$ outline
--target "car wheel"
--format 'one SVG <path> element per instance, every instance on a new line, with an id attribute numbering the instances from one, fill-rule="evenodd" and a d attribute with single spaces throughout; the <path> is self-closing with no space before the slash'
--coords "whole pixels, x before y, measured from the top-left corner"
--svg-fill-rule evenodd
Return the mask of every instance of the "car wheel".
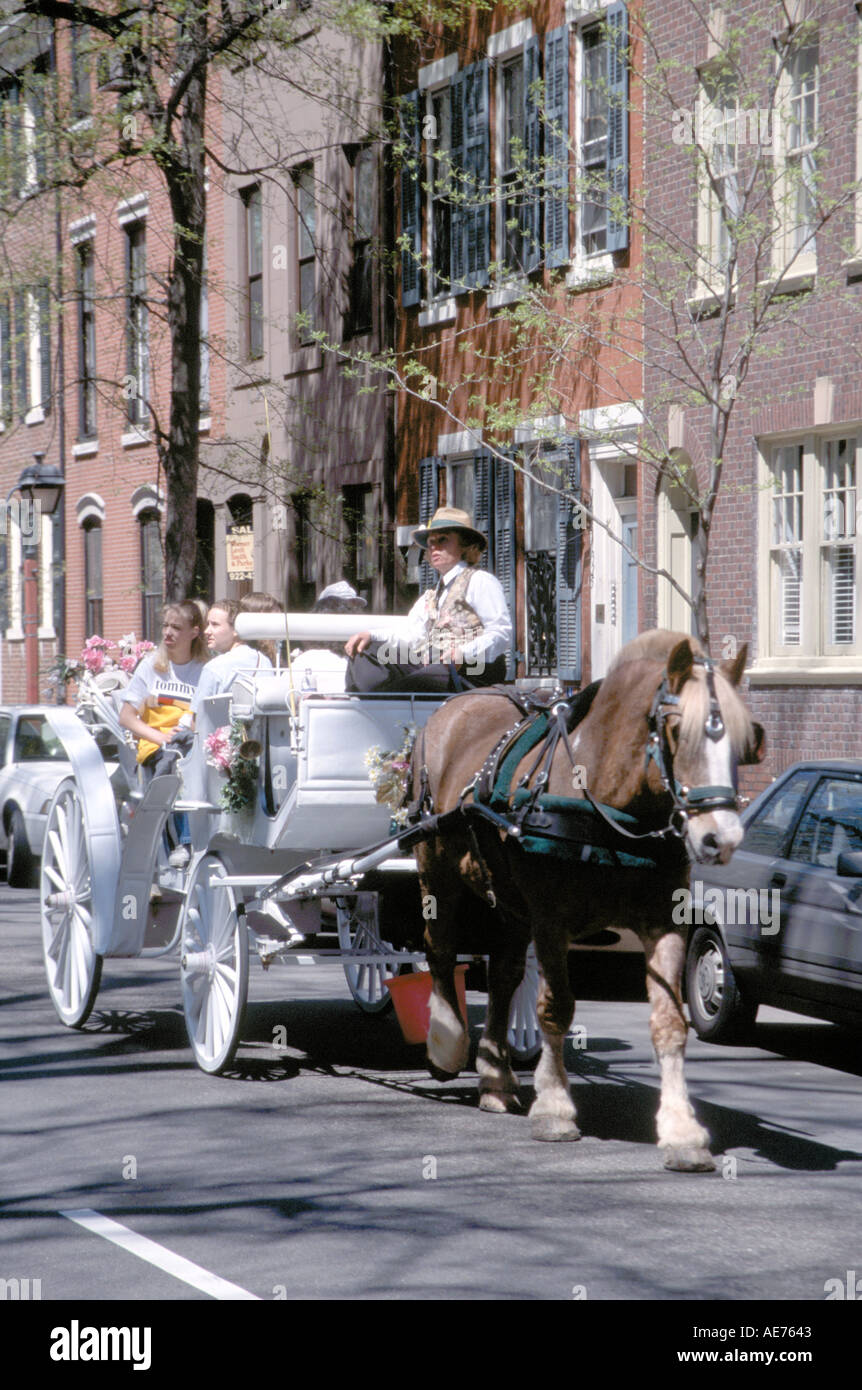
<path id="1" fill-rule="evenodd" d="M 744 997 L 734 974 L 721 933 L 711 927 L 700 927 L 694 933 L 689 944 L 686 961 L 686 981 L 687 999 L 693 1027 L 699 1038 L 714 1042 L 737 1041 L 754 1023 L 758 1005 Z"/>
<path id="2" fill-rule="evenodd" d="M 35 883 L 35 863 L 28 839 L 23 815 L 19 808 L 14 807 L 10 813 L 7 834 L 7 882 L 12 887 L 32 887 Z"/>

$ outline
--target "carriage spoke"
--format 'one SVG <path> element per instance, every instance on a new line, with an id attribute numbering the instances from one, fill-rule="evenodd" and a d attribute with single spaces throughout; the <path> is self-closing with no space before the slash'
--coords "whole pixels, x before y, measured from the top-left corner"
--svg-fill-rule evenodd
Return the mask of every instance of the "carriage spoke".
<path id="1" fill-rule="evenodd" d="M 206 855 L 197 864 L 188 883 L 181 934 L 183 945 L 181 976 L 187 1029 L 196 1060 L 203 1070 L 213 1073 L 221 1071 L 233 1057 L 240 1036 L 247 988 L 248 956 L 244 922 L 238 919 L 234 891 L 218 883 L 225 871 L 221 862 L 215 855 Z"/>

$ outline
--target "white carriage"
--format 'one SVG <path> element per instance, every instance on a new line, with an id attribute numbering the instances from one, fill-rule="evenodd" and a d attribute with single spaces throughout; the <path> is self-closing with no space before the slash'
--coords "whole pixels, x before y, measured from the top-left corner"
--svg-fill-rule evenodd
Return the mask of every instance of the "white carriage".
<path id="1" fill-rule="evenodd" d="M 415 863 L 390 832 L 391 810 L 376 801 L 365 758 L 369 748 L 398 749 L 409 723 L 421 728 L 444 697 L 419 694 L 380 696 L 296 691 L 286 669 L 238 676 L 229 693 L 208 698 L 199 712 L 194 747 L 179 769 L 140 784 L 133 745 L 118 722 L 120 693 L 87 682 L 75 711 L 59 706 L 49 717 L 72 765 L 72 776 L 59 786 L 48 814 L 40 883 L 43 950 L 52 1003 L 66 1026 L 81 1027 L 93 1009 L 105 959 L 179 953 L 182 997 L 188 1035 L 197 1063 L 205 1072 L 219 1073 L 231 1063 L 242 1034 L 251 952 L 267 967 L 276 960 L 298 967 L 333 959 L 342 963 L 353 998 L 367 1012 L 382 1012 L 390 1002 L 384 979 L 421 965 L 422 914 Z M 207 761 L 204 743 L 209 732 L 237 722 L 260 768 L 252 806 L 229 814 L 219 805 L 224 775 Z M 291 640 L 332 640 L 349 636 L 356 617 L 243 615 L 237 625 L 245 637 L 290 636 Z M 541 1042 L 535 1012 L 537 972 L 533 960 L 512 1005 L 510 1040 L 516 1059 L 536 1056 Z M 169 817 L 182 812 L 189 817 L 193 853 L 187 866 L 172 865 L 164 830 Z M 334 928 L 338 946 L 327 947 L 327 927 Z"/>

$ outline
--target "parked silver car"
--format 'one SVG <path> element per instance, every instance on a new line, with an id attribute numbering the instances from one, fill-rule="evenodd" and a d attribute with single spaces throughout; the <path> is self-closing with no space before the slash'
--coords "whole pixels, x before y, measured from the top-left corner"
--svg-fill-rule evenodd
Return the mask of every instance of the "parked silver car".
<path id="1" fill-rule="evenodd" d="M 41 855 L 48 809 L 57 787 L 63 779 L 72 773 L 62 745 L 47 723 L 45 706 L 0 706 L 0 850 L 5 850 L 7 882 L 14 887 L 31 886 L 35 880 L 38 859 Z"/>
<path id="2" fill-rule="evenodd" d="M 693 867 L 690 902 L 675 904 L 676 921 L 688 925 L 686 988 L 692 1023 L 700 1038 L 718 1042 L 736 1038 L 753 1023 L 760 1002 L 846 1025 L 862 1026 L 862 761 L 805 761 L 789 767 L 744 813 L 745 838 L 728 865 Z"/>

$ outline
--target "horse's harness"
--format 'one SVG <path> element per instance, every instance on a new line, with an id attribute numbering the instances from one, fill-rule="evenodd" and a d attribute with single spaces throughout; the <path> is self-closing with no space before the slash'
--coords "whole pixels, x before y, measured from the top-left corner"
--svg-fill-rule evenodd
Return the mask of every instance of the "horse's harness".
<path id="1" fill-rule="evenodd" d="M 672 801 L 668 822 L 645 829 L 634 816 L 598 802 L 576 777 L 579 772 L 568 737 L 586 715 L 602 682 L 596 682 L 569 700 L 556 699 L 550 704 L 504 687 L 491 687 L 481 693 L 499 693 L 516 706 L 522 718 L 502 735 L 471 782 L 462 790 L 456 808 L 442 816 L 434 814 L 425 759 L 421 757 L 419 795 L 410 808 L 411 842 L 437 830 L 441 820 L 464 821 L 485 882 L 486 898 L 493 901 L 490 876 L 476 840 L 475 824 L 482 820 L 519 842 L 525 849 L 629 867 L 653 867 L 679 858 L 689 819 L 719 809 L 738 810 L 737 788 L 727 785 L 705 785 L 691 788 L 676 779 L 668 722 L 679 711 L 680 697 L 672 691 L 666 670 L 653 698 L 647 720 L 645 769 L 655 762 L 661 782 Z M 726 732 L 715 688 L 714 666 L 710 658 L 697 656 L 693 661 L 704 668 L 709 702 L 704 727 L 705 738 L 717 743 Z M 568 756 L 579 797 L 553 797 L 546 794 L 552 765 L 561 742 Z M 514 771 L 532 751 L 536 755 L 513 790 Z M 637 855 L 625 850 L 625 842 L 648 842 Z"/>

